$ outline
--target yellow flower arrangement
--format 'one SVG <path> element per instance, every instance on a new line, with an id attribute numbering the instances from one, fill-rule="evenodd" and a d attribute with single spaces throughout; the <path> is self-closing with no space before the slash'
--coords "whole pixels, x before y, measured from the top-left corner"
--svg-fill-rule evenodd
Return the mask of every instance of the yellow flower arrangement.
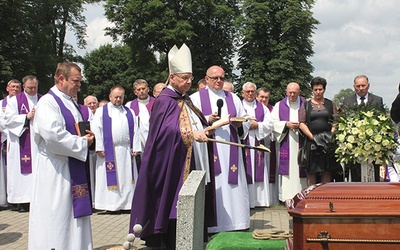
<path id="1" fill-rule="evenodd" d="M 377 164 L 387 164 L 396 148 L 397 144 L 395 137 L 396 129 L 389 116 L 385 113 L 375 109 L 368 105 L 363 106 L 357 106 L 351 107 L 344 111 L 339 113 L 336 120 L 336 131 L 333 135 L 333 141 L 335 149 L 335 155 L 338 161 L 345 164 L 352 164 L 365 162 L 370 163 L 374 162 Z"/>

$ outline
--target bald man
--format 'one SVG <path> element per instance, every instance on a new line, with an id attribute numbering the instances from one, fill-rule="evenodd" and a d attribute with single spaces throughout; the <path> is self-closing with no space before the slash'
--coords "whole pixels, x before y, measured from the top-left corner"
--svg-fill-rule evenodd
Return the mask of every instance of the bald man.
<path id="1" fill-rule="evenodd" d="M 283 202 L 288 199 L 292 199 L 298 192 L 307 187 L 305 177 L 305 172 L 300 174 L 297 158 L 299 147 L 299 110 L 303 102 L 307 101 L 299 95 L 301 93 L 299 84 L 291 81 L 286 88 L 286 97 L 277 103 L 274 107 L 271 114 L 272 119 L 274 122 L 274 133 L 280 143 L 280 152 L 278 160 L 278 170 L 279 200 Z"/>

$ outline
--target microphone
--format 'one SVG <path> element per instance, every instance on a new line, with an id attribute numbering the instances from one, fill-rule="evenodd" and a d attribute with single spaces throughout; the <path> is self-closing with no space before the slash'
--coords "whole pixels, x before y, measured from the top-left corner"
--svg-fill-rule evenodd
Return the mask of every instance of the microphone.
<path id="1" fill-rule="evenodd" d="M 223 107 L 223 103 L 224 104 L 222 99 L 218 99 L 217 101 L 218 113 L 217 113 L 220 118 L 221 116 L 221 108 Z"/>

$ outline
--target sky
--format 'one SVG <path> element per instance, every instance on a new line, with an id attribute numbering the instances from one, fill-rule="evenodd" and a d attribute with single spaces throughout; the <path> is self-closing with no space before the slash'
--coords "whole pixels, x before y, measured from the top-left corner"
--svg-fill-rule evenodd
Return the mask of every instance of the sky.
<path id="1" fill-rule="evenodd" d="M 341 89 L 352 88 L 354 77 L 361 74 L 368 75 L 370 83 L 370 92 L 383 97 L 384 103 L 390 107 L 398 92 L 398 85 L 400 81 L 400 0 L 317 0 L 312 10 L 314 18 L 321 22 L 316 27 L 312 36 L 314 55 L 310 60 L 314 68 L 313 76 L 320 76 L 325 78 L 328 84 L 326 90 L 325 97 L 332 99 Z M 111 25 L 104 16 L 104 11 L 101 4 L 87 5 L 85 13 L 87 26 L 87 45 L 86 50 L 76 50 L 82 55 L 105 44 L 112 43 L 112 39 L 104 34 L 104 28 Z M 67 42 L 73 44 L 73 34 L 68 33 Z"/>

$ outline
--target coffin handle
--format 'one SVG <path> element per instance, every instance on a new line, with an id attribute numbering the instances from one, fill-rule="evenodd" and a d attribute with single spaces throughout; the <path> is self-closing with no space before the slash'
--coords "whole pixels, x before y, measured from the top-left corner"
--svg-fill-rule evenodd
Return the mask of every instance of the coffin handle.
<path id="1" fill-rule="evenodd" d="M 306 238 L 306 242 L 308 243 L 315 242 L 320 243 L 325 246 L 329 243 L 369 243 L 378 244 L 376 243 L 383 244 L 399 244 L 400 240 L 395 240 L 381 239 L 383 240 L 375 239 L 333 239 L 330 234 L 326 231 L 322 231 L 318 234 L 317 238 Z"/>

